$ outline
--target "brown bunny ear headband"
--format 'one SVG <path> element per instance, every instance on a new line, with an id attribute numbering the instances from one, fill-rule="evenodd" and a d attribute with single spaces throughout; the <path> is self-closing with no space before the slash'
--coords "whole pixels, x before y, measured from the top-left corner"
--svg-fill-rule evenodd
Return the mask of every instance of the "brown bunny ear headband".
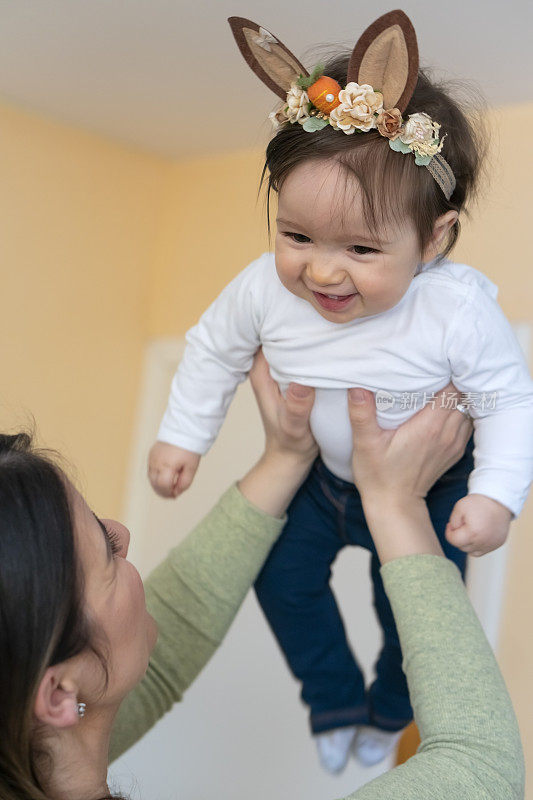
<path id="1" fill-rule="evenodd" d="M 402 10 L 394 10 L 380 17 L 365 30 L 354 47 L 347 72 L 347 83 L 344 89 L 333 79 L 323 75 L 322 67 L 317 65 L 310 75 L 285 45 L 264 28 L 244 18 L 231 16 L 228 20 L 238 46 L 249 66 L 264 83 L 285 102 L 283 106 L 269 116 L 275 128 L 285 123 L 299 124 L 309 133 L 330 125 L 333 129 L 349 134 L 365 132 L 374 129 L 388 139 L 391 149 L 406 154 L 413 154 L 417 165 L 426 166 L 449 201 L 457 183 L 451 168 L 441 154 L 444 138 L 439 139 L 440 125 L 423 112 L 412 114 L 404 121 L 402 115 L 412 96 L 418 79 L 418 49 L 415 31 L 407 15 Z"/>

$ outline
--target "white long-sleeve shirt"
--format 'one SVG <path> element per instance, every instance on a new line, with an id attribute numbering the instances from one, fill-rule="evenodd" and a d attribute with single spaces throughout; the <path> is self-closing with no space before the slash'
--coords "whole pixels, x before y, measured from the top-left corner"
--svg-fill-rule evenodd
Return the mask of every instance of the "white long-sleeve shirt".
<path id="1" fill-rule="evenodd" d="M 246 378 L 257 349 L 261 344 L 273 377 L 284 391 L 292 380 L 317 389 L 310 423 L 326 466 L 339 477 L 351 481 L 352 434 L 348 414 L 346 389 L 357 385 L 376 393 L 378 423 L 384 428 L 396 428 L 428 402 L 435 403 L 434 395 L 451 380 L 464 395 L 474 423 L 474 469 L 469 477 L 468 491 L 493 498 L 508 507 L 515 516 L 520 513 L 533 478 L 533 385 L 523 352 L 496 299 L 498 289 L 484 274 L 469 266 L 448 261 L 427 264 L 413 280 L 397 305 L 384 312 L 339 324 L 326 320 L 306 301 L 292 294 L 279 282 L 273 253 L 266 253 L 249 265 L 225 288 L 186 336 L 188 344 L 172 384 L 169 402 L 158 433 L 158 439 L 204 455 L 215 440 L 238 384 Z"/>

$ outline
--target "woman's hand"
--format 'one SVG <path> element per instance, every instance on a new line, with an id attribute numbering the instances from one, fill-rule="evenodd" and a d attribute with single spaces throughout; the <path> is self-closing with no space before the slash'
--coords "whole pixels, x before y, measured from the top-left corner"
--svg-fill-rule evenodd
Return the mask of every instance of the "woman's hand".
<path id="1" fill-rule="evenodd" d="M 310 430 L 309 419 L 314 400 L 314 388 L 294 383 L 290 384 L 284 398 L 276 382 L 271 378 L 268 365 L 261 349 L 256 353 L 253 366 L 249 375 L 265 431 L 265 454 L 280 454 L 290 456 L 310 466 L 318 454 L 318 448 Z"/>
<path id="2" fill-rule="evenodd" d="M 437 479 L 461 457 L 472 431 L 472 421 L 461 412 L 438 402 L 440 398 L 458 395 L 452 383 L 436 394 L 435 407 L 427 405 L 396 430 L 382 430 L 377 423 L 374 394 L 364 389 L 349 390 L 349 411 L 354 437 L 353 468 L 355 482 L 360 493 L 366 517 L 382 562 L 407 554 L 421 552 L 442 553 L 427 511 L 425 496 Z M 362 402 L 357 402 L 357 393 L 361 394 Z"/>
<path id="3" fill-rule="evenodd" d="M 265 430 L 265 450 L 259 461 L 239 483 L 239 490 L 255 505 L 273 516 L 282 516 L 295 493 L 307 475 L 312 464 L 318 453 L 318 449 L 310 430 L 309 419 L 314 400 L 314 389 L 291 383 L 284 398 L 277 385 L 270 375 L 268 365 L 263 354 L 259 349 L 250 372 L 250 378 Z"/>

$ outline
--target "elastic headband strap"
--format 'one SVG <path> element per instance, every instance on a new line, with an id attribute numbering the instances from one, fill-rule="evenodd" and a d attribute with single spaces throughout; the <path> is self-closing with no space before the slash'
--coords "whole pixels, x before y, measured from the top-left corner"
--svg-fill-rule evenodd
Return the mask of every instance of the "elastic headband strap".
<path id="1" fill-rule="evenodd" d="M 447 200 L 449 200 L 455 189 L 456 185 L 456 180 L 452 170 L 448 163 L 440 153 L 432 157 L 431 161 L 425 166 L 429 171 L 442 190 Z"/>

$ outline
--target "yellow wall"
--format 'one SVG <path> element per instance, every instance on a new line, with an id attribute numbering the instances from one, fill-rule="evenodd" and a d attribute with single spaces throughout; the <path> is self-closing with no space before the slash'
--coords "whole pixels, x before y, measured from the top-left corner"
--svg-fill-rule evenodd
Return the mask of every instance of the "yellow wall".
<path id="1" fill-rule="evenodd" d="M 175 163 L 171 169 L 171 196 L 162 222 L 153 275 L 153 290 L 149 332 L 154 336 L 181 334 L 196 321 L 199 315 L 233 277 L 253 259 L 269 248 L 266 231 L 264 198 L 256 201 L 262 163 L 260 152 L 248 151 Z"/>
<path id="2" fill-rule="evenodd" d="M 146 333 L 151 260 L 168 178 L 168 163 L 87 134 L 7 107 L 0 107 L 0 243 L 1 260 L 0 341 L 0 430 L 15 429 L 33 413 L 42 442 L 63 452 L 75 466 L 91 500 L 102 514 L 118 514 L 121 508 L 143 346 Z"/>
<path id="3" fill-rule="evenodd" d="M 262 154 L 256 151 L 171 163 L 5 106 L 0 108 L 0 237 L 2 280 L 0 324 L 0 429 L 15 428 L 34 414 L 42 440 L 67 455 L 78 470 L 89 498 L 100 513 L 118 514 L 121 508 L 137 395 L 143 347 L 148 337 L 181 335 L 227 282 L 252 259 L 267 248 L 263 202 L 255 203 Z M 494 138 L 492 185 L 471 223 L 467 221 L 455 257 L 482 269 L 500 286 L 500 301 L 509 319 L 533 322 L 531 303 L 533 250 L 528 207 L 533 165 L 516 142 L 516 132 L 532 128 L 533 106 L 522 106 L 489 115 Z M 533 512 L 531 499 L 515 526 L 500 658 L 519 715 L 529 764 L 533 769 L 533 643 L 527 627 L 533 615 L 530 569 L 533 562 Z"/>
<path id="4" fill-rule="evenodd" d="M 456 255 L 486 272 L 500 287 L 499 302 L 510 320 L 533 322 L 533 239 L 531 235 L 531 187 L 533 180 L 533 161 L 517 143 L 516 132 L 533 123 L 533 106 L 521 106 L 492 112 L 490 116 L 494 139 L 491 160 L 493 167 L 490 190 L 480 205 L 472 222 L 467 225 Z M 533 688 L 531 680 L 533 673 L 533 639 L 531 623 L 533 619 L 533 595 L 530 569 L 533 564 L 533 497 L 530 496 L 522 514 L 514 524 L 501 638 L 498 656 L 517 711 L 524 742 L 528 772 L 533 773 Z M 527 796 L 533 798 L 533 784 L 530 779 Z"/>
<path id="5" fill-rule="evenodd" d="M 530 234 L 531 226 L 531 189 L 533 174 L 533 159 L 517 138 L 517 131 L 521 131 L 533 121 L 533 105 L 523 105 L 490 111 L 488 128 L 491 136 L 492 148 L 488 160 L 490 166 L 489 181 L 478 207 L 474 209 L 471 221 L 465 220 L 462 234 L 454 255 L 455 260 L 463 260 L 484 271 L 500 288 L 499 301 L 510 320 L 533 321 L 533 275 L 531 267 L 533 263 L 533 239 Z"/>

